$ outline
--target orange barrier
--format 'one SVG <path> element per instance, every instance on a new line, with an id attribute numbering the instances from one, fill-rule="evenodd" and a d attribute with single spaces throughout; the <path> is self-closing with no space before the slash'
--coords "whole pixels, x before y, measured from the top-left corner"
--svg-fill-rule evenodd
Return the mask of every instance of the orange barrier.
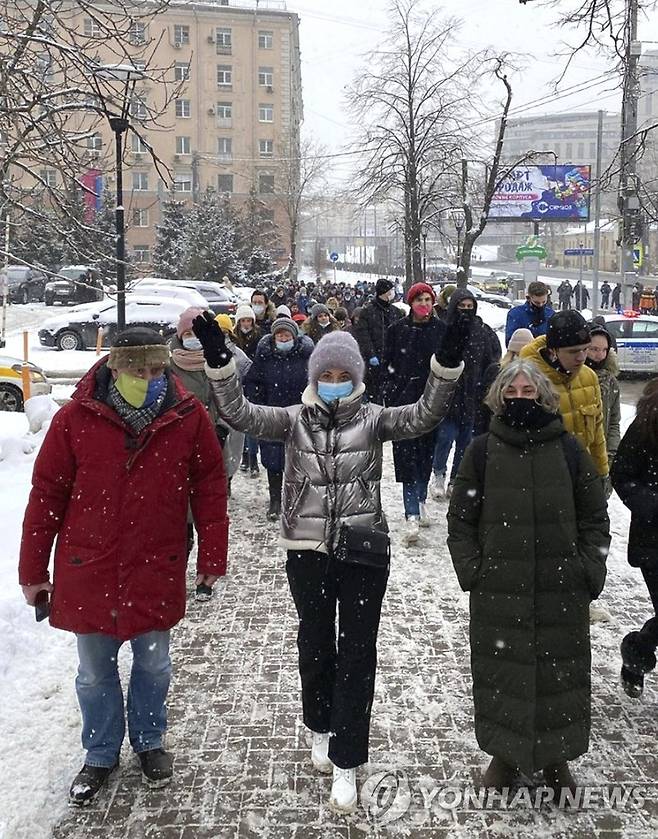
<path id="1" fill-rule="evenodd" d="M 23 402 L 27 401 L 31 395 L 31 387 L 30 370 L 28 366 L 28 339 L 29 335 L 28 331 L 23 331 L 23 363 L 21 367 L 21 373 L 23 389 Z"/>

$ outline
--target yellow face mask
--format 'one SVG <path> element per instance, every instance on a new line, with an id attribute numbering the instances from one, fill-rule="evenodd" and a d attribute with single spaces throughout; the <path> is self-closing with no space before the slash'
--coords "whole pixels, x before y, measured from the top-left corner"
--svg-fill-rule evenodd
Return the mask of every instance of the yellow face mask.
<path id="1" fill-rule="evenodd" d="M 117 378 L 115 384 L 117 389 L 124 400 L 135 408 L 146 407 L 150 405 L 159 397 L 163 390 L 167 385 L 167 381 L 164 375 L 149 381 L 126 373 L 120 373 Z"/>

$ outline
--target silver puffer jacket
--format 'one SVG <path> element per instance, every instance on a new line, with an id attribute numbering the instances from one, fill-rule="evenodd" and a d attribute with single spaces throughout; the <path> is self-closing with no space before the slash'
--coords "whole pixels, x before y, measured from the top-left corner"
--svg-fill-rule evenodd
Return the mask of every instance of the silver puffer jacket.
<path id="1" fill-rule="evenodd" d="M 312 550 L 328 553 L 327 545 L 335 541 L 341 523 L 372 526 L 383 531 L 389 530 L 381 507 L 380 484 L 382 473 L 382 445 L 385 441 L 417 437 L 432 430 L 448 411 L 457 380 L 463 368 L 442 368 L 433 356 L 430 375 L 423 396 L 414 404 L 391 408 L 362 402 L 363 385 L 358 386 L 350 397 L 339 402 L 337 409 L 330 409 L 318 396 L 315 387 L 308 385 L 302 396 L 302 404 L 284 408 L 253 405 L 244 397 L 233 362 L 221 369 L 205 368 L 218 400 L 220 414 L 232 428 L 258 438 L 285 442 L 285 464 L 281 521 L 281 545 L 290 550 Z"/>

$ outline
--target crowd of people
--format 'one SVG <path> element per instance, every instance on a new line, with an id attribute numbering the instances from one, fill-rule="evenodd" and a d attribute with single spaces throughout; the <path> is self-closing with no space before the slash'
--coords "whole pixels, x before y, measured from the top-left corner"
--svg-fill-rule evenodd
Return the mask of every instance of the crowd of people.
<path id="1" fill-rule="evenodd" d="M 588 323 L 578 311 L 563 305 L 554 313 L 543 283 L 529 285 L 526 303 L 509 311 L 503 354 L 499 337 L 478 315 L 478 300 L 466 289 L 415 283 L 405 293 L 406 309 L 395 304 L 402 289 L 385 277 L 374 283 L 285 285 L 255 290 L 232 318 L 195 308 L 184 312 L 169 345 L 152 330 L 131 328 L 118 336 L 108 354 L 82 378 L 70 403 L 57 412 L 36 461 L 23 532 L 19 579 L 29 605 L 49 597 L 50 623 L 77 634 L 79 661 L 76 688 L 82 716 L 84 765 L 71 786 L 70 802 L 77 807 L 90 803 L 117 767 L 126 723 L 116 652 L 128 640 L 134 653 L 126 707 L 129 738 L 149 785 L 162 787 L 173 777 L 173 755 L 164 749 L 170 632 L 186 611 L 186 563 L 196 534 L 196 598 L 210 599 L 217 579 L 226 573 L 229 538 L 227 502 L 236 470 L 255 478 L 266 469 L 269 496 L 261 514 L 279 525 L 289 587 L 299 618 L 298 648 L 303 720 L 309 731 L 310 761 L 318 771 L 333 773 L 330 806 L 347 814 L 357 805 L 356 769 L 366 762 L 376 672 L 378 627 L 392 556 L 380 491 L 384 445 L 390 442 L 406 522 L 400 540 L 414 549 L 440 553 L 445 546 L 420 537 L 435 522 L 427 496 L 447 502 L 448 548 L 460 586 L 470 593 L 470 637 L 476 741 L 491 758 L 482 785 L 501 789 L 538 770 L 557 796 L 578 789 L 568 763 L 588 750 L 590 727 L 590 621 L 598 618 L 590 605 L 603 591 L 610 538 L 607 501 L 613 487 L 632 513 L 628 561 L 642 570 L 654 607 L 658 611 L 658 551 L 654 538 L 658 509 L 658 386 L 648 383 L 633 423 L 622 440 L 614 341 L 600 322 Z M 623 690 L 640 697 L 658 645 L 658 615 L 621 640 Z"/>

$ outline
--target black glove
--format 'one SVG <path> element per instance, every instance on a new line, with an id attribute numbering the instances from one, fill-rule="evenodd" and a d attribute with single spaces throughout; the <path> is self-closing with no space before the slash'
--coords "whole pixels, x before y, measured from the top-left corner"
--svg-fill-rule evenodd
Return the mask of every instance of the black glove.
<path id="1" fill-rule="evenodd" d="M 193 332 L 202 344 L 205 360 L 210 368 L 220 368 L 228 365 L 233 356 L 226 345 L 224 334 L 211 313 L 206 311 L 194 319 L 192 324 Z"/>
<path id="2" fill-rule="evenodd" d="M 440 338 L 438 347 L 435 354 L 438 361 L 443 367 L 452 368 L 458 367 L 462 360 L 470 338 L 473 321 L 470 316 L 458 313 L 454 320 L 447 322 L 446 327 Z"/>

